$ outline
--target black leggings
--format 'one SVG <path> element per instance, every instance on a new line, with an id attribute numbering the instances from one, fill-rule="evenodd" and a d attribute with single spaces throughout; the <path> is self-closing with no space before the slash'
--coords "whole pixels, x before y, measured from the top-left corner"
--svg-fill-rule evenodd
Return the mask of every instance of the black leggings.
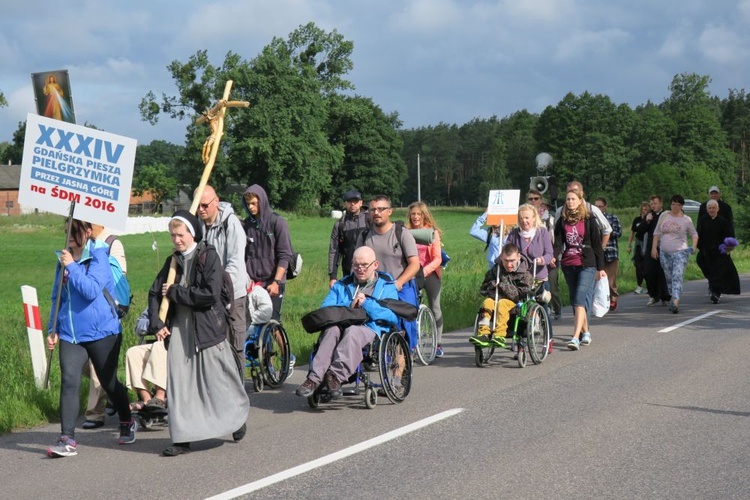
<path id="1" fill-rule="evenodd" d="M 80 400 L 79 393 L 82 373 L 85 363 L 90 359 L 102 386 L 118 413 L 121 422 L 129 422 L 131 418 L 127 389 L 117 378 L 117 368 L 122 340 L 122 336 L 118 334 L 108 336 L 97 341 L 74 344 L 64 341 L 59 342 L 59 350 L 61 373 L 60 409 L 62 434 L 74 438 L 76 422 L 80 407 Z"/>

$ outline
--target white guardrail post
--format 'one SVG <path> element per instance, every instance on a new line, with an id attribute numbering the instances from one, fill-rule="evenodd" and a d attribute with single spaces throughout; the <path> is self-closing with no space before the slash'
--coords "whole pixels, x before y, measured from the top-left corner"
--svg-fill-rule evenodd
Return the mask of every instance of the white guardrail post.
<path id="1" fill-rule="evenodd" d="M 47 365 L 45 354 L 44 338 L 39 308 L 38 304 L 36 288 L 24 284 L 21 289 L 28 336 L 33 370 L 36 386 L 41 389 L 43 388 Z"/>

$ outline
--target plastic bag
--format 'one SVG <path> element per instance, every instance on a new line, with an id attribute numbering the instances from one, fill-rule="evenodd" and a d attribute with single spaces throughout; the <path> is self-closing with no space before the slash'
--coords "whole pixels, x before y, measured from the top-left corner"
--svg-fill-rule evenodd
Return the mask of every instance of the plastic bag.
<path id="1" fill-rule="evenodd" d="M 592 312 L 595 317 L 602 317 L 609 311 L 610 305 L 610 297 L 608 280 L 606 276 L 605 276 L 596 281 L 595 282 L 594 294 L 592 304 Z"/>

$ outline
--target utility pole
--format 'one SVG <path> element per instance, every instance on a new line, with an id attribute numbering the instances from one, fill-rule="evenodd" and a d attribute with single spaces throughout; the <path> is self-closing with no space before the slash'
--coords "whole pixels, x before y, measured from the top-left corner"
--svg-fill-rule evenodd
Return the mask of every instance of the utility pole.
<path id="1" fill-rule="evenodd" d="M 420 159 L 420 154 L 418 154 L 417 157 L 417 200 L 421 202 L 421 180 Z"/>

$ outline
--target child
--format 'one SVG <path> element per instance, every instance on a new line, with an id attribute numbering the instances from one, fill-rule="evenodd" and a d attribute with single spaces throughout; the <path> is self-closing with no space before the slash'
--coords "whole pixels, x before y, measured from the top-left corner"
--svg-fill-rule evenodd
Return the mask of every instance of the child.
<path id="1" fill-rule="evenodd" d="M 518 302 L 524 300 L 533 288 L 533 279 L 527 259 L 520 252 L 519 248 L 514 243 L 507 243 L 503 247 L 492 269 L 486 273 L 484 280 L 480 288 L 480 294 L 488 298 L 483 301 L 479 319 L 477 335 L 470 337 L 469 341 L 480 347 L 487 347 L 491 346 L 505 348 L 505 340 L 510 313 Z M 490 320 L 492 313 L 495 309 L 495 292 L 496 288 L 498 299 L 496 324 L 493 332 L 490 328 Z"/>

